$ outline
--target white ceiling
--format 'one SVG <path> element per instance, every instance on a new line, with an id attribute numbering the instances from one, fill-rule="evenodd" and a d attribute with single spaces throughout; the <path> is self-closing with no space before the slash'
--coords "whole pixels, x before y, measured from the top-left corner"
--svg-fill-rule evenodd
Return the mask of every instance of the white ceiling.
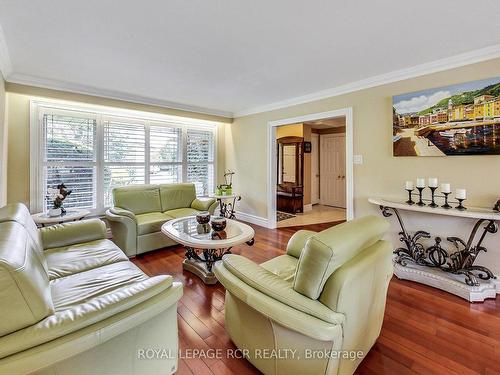
<path id="1" fill-rule="evenodd" d="M 304 122 L 304 124 L 309 125 L 310 125 L 312 129 L 325 129 L 337 127 L 341 127 L 346 125 L 346 121 L 345 117 L 335 117 L 337 118 L 333 118 L 318 120 L 308 122 Z"/>
<path id="2" fill-rule="evenodd" d="M 341 0 L 322 1 L 274 0 L 155 0 L 138 1 L 68 0 L 0 0 L 0 20 L 11 61 L 11 71 L 4 72 L 7 80 L 127 99 L 232 116 L 277 102 L 290 103 L 289 99 L 313 94 L 394 71 L 411 67 L 490 46 L 499 52 L 500 36 L 496 20 L 500 15 L 500 0 L 479 0 L 472 3 L 466 0 L 426 0 L 412 1 L 390 0 L 357 1 Z"/>

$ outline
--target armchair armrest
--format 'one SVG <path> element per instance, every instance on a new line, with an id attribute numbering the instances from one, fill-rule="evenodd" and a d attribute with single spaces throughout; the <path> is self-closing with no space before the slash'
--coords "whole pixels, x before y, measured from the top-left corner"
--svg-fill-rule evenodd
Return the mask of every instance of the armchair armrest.
<path id="1" fill-rule="evenodd" d="M 106 214 L 109 212 L 111 214 L 118 216 L 123 216 L 131 219 L 137 222 L 135 214 L 131 211 L 118 207 L 111 207 Z"/>
<path id="2" fill-rule="evenodd" d="M 92 327 L 102 334 L 105 327 L 113 328 L 103 334 L 114 335 L 120 333 L 120 320 L 124 320 L 121 328 L 129 329 L 142 323 L 140 316 L 133 319 L 126 319 L 128 312 L 132 313 L 137 309 L 142 316 L 150 315 L 148 310 L 157 314 L 159 309 L 164 310 L 167 306 L 175 304 L 182 295 L 182 283 L 173 282 L 172 276 L 160 275 L 123 287 L 112 292 L 95 297 L 86 302 L 66 310 L 59 311 L 33 325 L 0 338 L 0 359 L 8 356 L 62 337 L 77 332 L 81 334 Z M 114 321 L 106 323 L 107 318 Z"/>
<path id="3" fill-rule="evenodd" d="M 308 298 L 293 290 L 292 283 L 284 280 L 252 261 L 242 256 L 230 254 L 224 257 L 223 264 L 226 269 L 239 279 L 253 288 L 278 301 L 295 309 L 332 324 L 341 324 L 345 316 L 330 309 L 319 301 Z"/>
<path id="4" fill-rule="evenodd" d="M 197 199 L 194 199 L 191 205 L 191 208 L 201 211 L 208 211 L 212 214 L 213 214 L 218 203 L 217 203 L 215 199 L 211 198 L 207 199 L 201 199 L 195 198 Z"/>
<path id="5" fill-rule="evenodd" d="M 91 219 L 87 220 L 65 223 L 43 228 L 40 229 L 43 247 L 44 249 L 57 247 L 68 246 L 79 243 L 88 242 L 105 238 L 106 234 L 106 226 L 100 219 Z"/>
<path id="6" fill-rule="evenodd" d="M 118 207 L 112 207 L 106 211 L 105 215 L 111 229 L 113 240 L 122 251 L 124 251 L 127 256 L 132 257 L 137 254 L 137 221 L 134 213 L 125 209 Z"/>
<path id="7" fill-rule="evenodd" d="M 307 230 L 299 230 L 292 236 L 288 242 L 286 250 L 287 254 L 296 258 L 299 258 L 302 251 L 306 243 L 312 236 L 316 234 L 316 232 Z"/>

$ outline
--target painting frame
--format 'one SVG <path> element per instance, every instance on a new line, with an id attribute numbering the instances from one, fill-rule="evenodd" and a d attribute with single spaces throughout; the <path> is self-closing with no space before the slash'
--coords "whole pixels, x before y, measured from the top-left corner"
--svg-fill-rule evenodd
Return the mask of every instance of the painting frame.
<path id="1" fill-rule="evenodd" d="M 500 76 L 491 78 L 461 83 L 396 95 L 392 97 L 393 121 L 393 156 L 447 156 L 470 155 L 500 155 Z"/>

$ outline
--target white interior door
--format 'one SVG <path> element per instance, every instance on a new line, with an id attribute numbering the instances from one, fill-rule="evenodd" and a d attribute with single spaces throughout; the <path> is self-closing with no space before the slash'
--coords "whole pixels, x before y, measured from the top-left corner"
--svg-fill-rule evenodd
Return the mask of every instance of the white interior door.
<path id="1" fill-rule="evenodd" d="M 320 181 L 319 148 L 319 134 L 312 133 L 311 138 L 311 203 L 316 204 L 320 202 Z"/>
<path id="2" fill-rule="evenodd" d="M 320 136 L 320 178 L 321 204 L 345 208 L 346 206 L 345 154 L 345 134 L 328 134 Z"/>

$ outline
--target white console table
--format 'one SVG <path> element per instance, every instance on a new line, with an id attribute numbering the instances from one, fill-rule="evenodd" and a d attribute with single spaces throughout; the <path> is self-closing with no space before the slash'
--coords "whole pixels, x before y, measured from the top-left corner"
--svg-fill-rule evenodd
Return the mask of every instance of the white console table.
<path id="1" fill-rule="evenodd" d="M 438 207 L 434 208 L 427 206 L 410 205 L 401 201 L 393 201 L 380 198 L 369 198 L 369 202 L 379 206 L 384 217 L 395 215 L 401 228 L 400 241 L 406 246 L 398 248 L 393 252 L 397 255 L 394 259 L 395 275 L 401 279 L 411 280 L 444 290 L 461 297 L 471 302 L 478 302 L 483 301 L 487 298 L 496 298 L 496 294 L 500 294 L 500 282 L 487 267 L 473 264 L 479 252 L 487 250 L 481 245 L 487 234 L 495 234 L 498 230 L 497 223 L 500 219 L 500 213 L 486 208 L 476 208 L 470 207 L 466 210 L 448 209 Z M 475 219 L 476 222 L 466 242 L 458 237 L 449 237 L 445 239 L 454 247 L 451 253 L 442 248 L 442 239 L 436 236 L 434 245 L 426 248 L 419 240 L 432 238 L 429 232 L 419 230 L 412 234 L 407 231 L 398 210 L 410 211 L 438 215 Z"/>

